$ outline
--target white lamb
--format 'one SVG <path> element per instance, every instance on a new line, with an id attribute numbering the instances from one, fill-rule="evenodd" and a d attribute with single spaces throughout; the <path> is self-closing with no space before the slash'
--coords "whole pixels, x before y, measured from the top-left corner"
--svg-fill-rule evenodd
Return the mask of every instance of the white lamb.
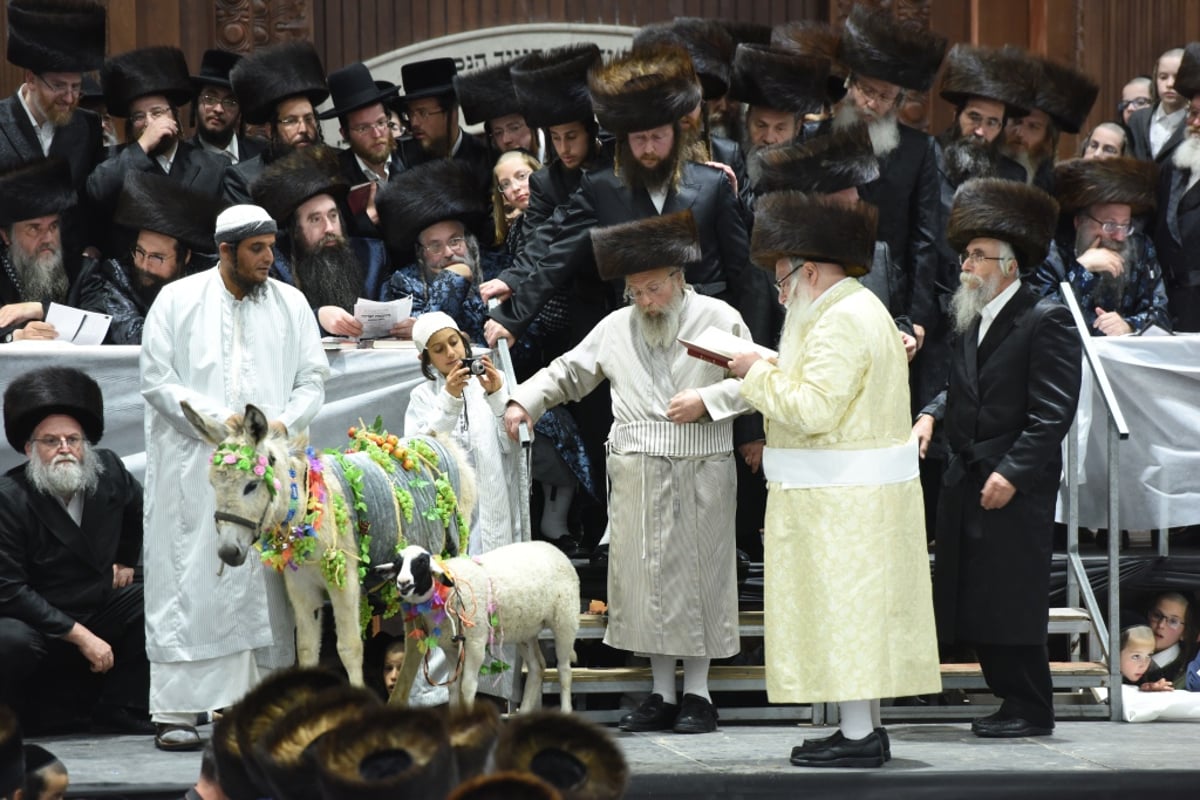
<path id="1" fill-rule="evenodd" d="M 479 672 L 488 650 L 489 634 L 497 643 L 516 644 L 528 669 L 520 711 L 526 712 L 540 708 L 545 660 L 537 640 L 542 629 L 549 628 L 554 634 L 561 686 L 561 710 L 571 712 L 571 669 L 562 657 L 575 662 L 574 644 L 579 624 L 580 593 L 578 576 L 569 559 L 554 545 L 541 541 L 512 543 L 475 557 L 458 557 L 439 562 L 420 546 L 408 546 L 399 553 L 394 563 L 376 566 L 376 571 L 395 577 L 405 621 L 405 661 L 389 702 L 404 705 L 423 659 L 417 640 L 439 630 L 437 641 L 453 670 L 460 663 L 459 641 L 465 642 L 465 651 L 456 685 L 450 688 L 450 706 L 471 708 L 476 694 Z M 494 632 L 489 624 L 489 606 L 496 611 L 496 624 Z"/>

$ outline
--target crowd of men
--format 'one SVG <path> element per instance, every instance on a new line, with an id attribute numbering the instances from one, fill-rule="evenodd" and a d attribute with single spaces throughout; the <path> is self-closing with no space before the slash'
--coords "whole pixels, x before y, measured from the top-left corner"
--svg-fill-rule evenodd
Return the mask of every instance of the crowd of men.
<path id="1" fill-rule="evenodd" d="M 609 504 L 587 512 L 611 538 L 609 643 L 652 656 L 654 693 L 620 723 L 627 730 L 713 731 L 718 717 L 706 685 L 709 662 L 737 651 L 734 551 L 721 536 L 737 525 L 739 547 L 767 562 L 767 665 L 773 701 L 842 703 L 842 732 L 792 752 L 798 766 L 880 766 L 891 754 L 878 714 L 879 698 L 938 691 L 937 641 L 970 643 L 1004 706 L 974 727 L 980 737 L 1043 735 L 1054 728 L 1045 645 L 1050 539 L 1059 445 L 1075 409 L 1080 349 L 1059 285 L 1068 283 L 1094 335 L 1200 330 L 1200 270 L 1185 257 L 1200 227 L 1200 42 L 1164 53 L 1150 79 L 1125 86 L 1119 119 L 1088 132 L 1079 158 L 1055 163 L 1060 135 L 1081 133 L 1099 88 L 1078 70 L 1019 49 L 962 45 L 859 5 L 840 28 L 805 21 L 767 29 L 688 18 L 641 28 L 628 50 L 603 60 L 596 45 L 570 45 L 460 76 L 448 57 L 403 64 L 402 90 L 355 63 L 327 74 L 313 45 L 298 41 L 239 55 L 210 49 L 193 75 L 177 47 L 149 47 L 105 57 L 105 10 L 96 4 L 10 1 L 8 56 L 25 80 L 0 107 L 0 341 L 56 339 L 47 311 L 56 302 L 112 314 L 108 342 L 140 345 L 149 447 L 145 496 L 122 505 L 106 551 L 69 543 L 54 558 L 112 559 L 116 595 L 145 538 L 145 641 L 120 640 L 149 654 L 150 709 L 161 748 L 197 747 L 196 716 L 230 704 L 292 657 L 282 593 L 263 569 L 218 572 L 210 539 L 212 502 L 183 493 L 203 484 L 207 451 L 182 420 L 179 401 L 224 419 L 254 401 L 280 430 L 302 431 L 321 404 L 326 367 L 318 336 L 359 336 L 354 300 L 412 296 L 414 312 L 446 311 L 475 342 L 506 339 L 534 354 L 505 420 L 513 427 L 565 402 L 596 465 L 609 468 Z M 6 434 L 36 469 L 99 461 L 103 487 L 126 474 L 96 443 L 104 420 L 86 376 L 43 374 L 5 398 Z M 51 586 L 29 591 L 32 574 L 13 549 L 0 552 L 0 640 L 41 642 L 25 661 L 0 666 L 24 681 L 38 668 L 47 639 L 74 644 L 96 672 L 109 672 L 117 649 L 83 626 L 90 614 L 125 605 L 98 585 L 96 605 L 72 617 Z M 548 164 L 530 177 L 529 205 L 506 247 L 493 229 L 493 163 L 518 148 Z M 70 485 L 27 483 L 20 467 L 0 491 L 31 500 L 12 514 L 34 514 L 49 493 L 54 528 L 75 529 L 94 512 L 86 470 Z M 780 352 L 778 363 L 736 354 L 726 366 L 694 363 L 674 341 L 711 325 Z M 950 128 L 934 137 L 900 122 L 906 95 L 930 91 L 955 111 Z M 95 720 L 134 729 L 147 704 L 114 679 Z M 125 119 L 124 145 L 107 144 L 100 116 L 83 107 L 87 82 L 98 69 L 103 114 Z M 937 534 L 937 584 L 929 586 L 925 531 Z M 345 149 L 324 143 L 319 120 L 336 119 Z M 850 614 L 862 634 L 847 642 L 838 622 Z M 808 567 L 833 578 L 817 588 L 803 583 Z M 554 301 L 567 308 L 563 325 L 547 325 Z M 684 661 L 684 696 L 676 701 L 675 662 Z M 191 103 L 196 132 L 185 138 L 182 109 Z M 391 333 L 411 337 L 412 318 Z M 787 534 L 806 525 L 806 544 Z"/>

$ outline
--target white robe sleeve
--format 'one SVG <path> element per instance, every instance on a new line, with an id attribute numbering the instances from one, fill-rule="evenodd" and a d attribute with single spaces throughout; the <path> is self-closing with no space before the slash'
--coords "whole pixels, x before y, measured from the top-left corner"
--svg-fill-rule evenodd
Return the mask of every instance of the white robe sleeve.
<path id="1" fill-rule="evenodd" d="M 607 378 L 601 360 L 608 329 L 614 317 L 610 316 L 599 322 L 578 345 L 555 359 L 549 365 L 515 388 L 510 398 L 524 407 L 535 422 L 548 410 L 564 403 L 581 400 Z"/>
<path id="2" fill-rule="evenodd" d="M 404 436 L 410 436 L 428 433 L 432 431 L 448 435 L 454 433 L 464 406 L 464 399 L 456 398 L 445 391 L 445 381 L 440 379 L 419 384 L 411 393 L 405 416 L 404 427 Z"/>

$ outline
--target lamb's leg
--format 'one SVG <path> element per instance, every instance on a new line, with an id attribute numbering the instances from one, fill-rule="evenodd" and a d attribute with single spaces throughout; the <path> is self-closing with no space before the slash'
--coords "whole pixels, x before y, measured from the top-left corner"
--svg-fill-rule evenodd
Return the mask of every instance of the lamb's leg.
<path id="1" fill-rule="evenodd" d="M 300 667 L 314 667 L 319 663 L 323 597 L 321 589 L 311 581 L 311 576 L 302 571 L 298 573 L 286 573 L 284 582 L 286 591 L 293 609 L 296 622 L 297 661 Z"/>
<path id="2" fill-rule="evenodd" d="M 334 618 L 338 653 L 352 686 L 363 687 L 363 645 L 359 613 L 361 588 L 357 581 L 357 573 L 347 577 L 345 586 L 341 589 L 331 588 L 330 595 Z"/>
<path id="3" fill-rule="evenodd" d="M 560 710 L 564 713 L 569 713 L 573 710 L 572 701 L 572 664 L 576 659 L 574 647 L 577 630 L 577 620 L 568 620 L 576 623 L 574 626 L 568 626 L 568 630 L 555 630 L 555 638 L 556 664 L 560 686 Z"/>
<path id="4" fill-rule="evenodd" d="M 542 650 L 536 638 L 522 642 L 518 646 L 527 671 L 520 709 L 520 713 L 529 713 L 542 707 L 542 693 L 543 677 L 546 664 Z"/>
<path id="5" fill-rule="evenodd" d="M 461 696 L 461 709 L 470 710 L 473 706 L 478 684 L 479 671 L 483 663 L 486 647 L 486 631 L 479 628 L 472 628 L 466 632 L 466 641 L 460 644 L 465 648 L 462 670 L 458 683 Z M 448 657 L 457 659 L 457 653 L 447 653 Z"/>

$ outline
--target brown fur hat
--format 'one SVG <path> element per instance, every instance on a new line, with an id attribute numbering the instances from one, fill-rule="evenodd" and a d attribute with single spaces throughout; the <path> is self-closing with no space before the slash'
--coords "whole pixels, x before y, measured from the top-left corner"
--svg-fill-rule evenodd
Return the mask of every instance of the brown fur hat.
<path id="1" fill-rule="evenodd" d="M 874 256 L 877 225 L 877 209 L 863 201 L 852 205 L 818 196 L 795 191 L 773 193 L 759 198 L 756 205 L 754 227 L 751 244 L 751 255 L 755 263 L 773 274 L 777 260 L 786 257 L 799 257 L 815 261 L 841 264 L 850 277 L 861 277 L 869 272 Z"/>
<path id="2" fill-rule="evenodd" d="M 61 414 L 75 418 L 92 444 L 99 443 L 104 431 L 104 409 L 102 393 L 96 381 L 80 370 L 67 367 L 51 366 L 31 370 L 20 375 L 9 384 L 3 395 L 3 411 L 5 432 L 10 445 L 19 453 L 24 453 L 25 446 L 36 427 L 48 416 Z"/>
<path id="3" fill-rule="evenodd" d="M 1186 45 L 1175 80 L 1175 90 L 1182 96 L 1190 100 L 1197 94 L 1200 94 L 1200 42 L 1191 42 Z"/>
<path id="4" fill-rule="evenodd" d="M 9 170 L 0 172 L 0 226 L 8 226 L 14 223 L 60 213 L 73 206 L 78 202 L 68 163 L 59 157 L 48 157 L 20 164 Z"/>
<path id="5" fill-rule="evenodd" d="M 729 89 L 735 43 L 726 29 L 716 20 L 693 17 L 678 17 L 673 22 L 656 23 L 645 26 L 636 33 L 633 40 L 633 51 L 648 49 L 652 52 L 661 47 L 681 46 L 686 49 L 691 59 L 693 67 L 701 82 L 703 99 L 708 100 L 724 96 Z"/>
<path id="6" fill-rule="evenodd" d="M 766 24 L 726 19 L 719 19 L 715 22 L 727 31 L 733 42 L 735 47 L 742 44 L 768 45 L 772 43 L 772 27 Z"/>
<path id="7" fill-rule="evenodd" d="M 495 762 L 497 770 L 531 773 L 553 785 L 566 800 L 615 800 L 624 796 L 629 780 L 629 769 L 621 750 L 607 731 L 592 723 L 561 712 L 536 712 L 516 716 L 505 725 L 496 747 Z"/>
<path id="8" fill-rule="evenodd" d="M 646 271 L 668 267 L 683 267 L 702 258 L 698 233 L 691 209 L 680 212 L 654 216 L 607 227 L 590 229 L 591 240 L 600 277 L 605 280 L 612 280 Z"/>
<path id="9" fill-rule="evenodd" d="M 1058 203 L 1041 189 L 1021 183 L 997 178 L 971 179 L 961 185 L 955 195 L 947 227 L 947 239 L 954 252 L 963 252 L 972 239 L 983 237 L 1005 241 L 1013 248 L 1022 272 L 1027 273 L 1037 268 L 1045 259 L 1058 221 Z"/>
<path id="10" fill-rule="evenodd" d="M 433 710 L 389 707 L 372 711 L 356 722 L 339 726 L 320 738 L 314 749 L 322 796 L 327 800 L 389 800 L 402 797 L 444 798 L 455 785 L 455 765 L 443 715 Z"/>
<path id="11" fill-rule="evenodd" d="M 1030 56 L 1039 64 L 1041 74 L 1033 106 L 1049 115 L 1060 130 L 1073 134 L 1078 133 L 1084 124 L 1099 92 L 1099 85 L 1085 74 L 1063 64 L 1044 58 Z"/>
<path id="12" fill-rule="evenodd" d="M 888 10 L 859 3 L 854 6 L 844 25 L 839 42 L 838 59 L 853 73 L 894 84 L 907 89 L 924 92 L 930 88 L 940 66 L 947 47 L 946 38 L 915 24 L 894 18 Z"/>
<path id="13" fill-rule="evenodd" d="M 130 115 L 130 104 L 136 99 L 149 95 L 164 95 L 171 105 L 177 108 L 190 102 L 194 93 L 188 68 L 183 52 L 179 48 L 164 46 L 152 46 L 130 51 L 106 60 L 100 74 L 108 113 L 124 119 Z"/>
<path id="14" fill-rule="evenodd" d="M 448 220 L 458 220 L 468 232 L 485 243 L 489 211 L 482 200 L 476 179 L 469 166 L 460 160 L 443 158 L 424 163 L 405 171 L 379 189 L 376 198 L 379 221 L 388 248 L 401 263 L 411 263 L 403 259 L 413 258 L 420 233 L 431 225 Z"/>
<path id="15" fill-rule="evenodd" d="M 502 725 L 499 714 L 494 704 L 487 702 L 477 702 L 472 709 L 452 712 L 447 723 L 448 733 L 456 764 L 458 780 L 463 781 L 485 772 Z"/>
<path id="16" fill-rule="evenodd" d="M 106 49 L 106 11 L 104 6 L 87 0 L 9 0 L 7 7 L 8 34 L 6 56 L 10 63 L 36 73 L 53 72 L 86 72 L 99 69 L 103 63 Z"/>
<path id="17" fill-rule="evenodd" d="M 550 784 L 534 775 L 515 772 L 499 772 L 475 777 L 460 784 L 446 800 L 561 800 L 562 794 Z"/>
<path id="18" fill-rule="evenodd" d="M 1057 198 L 1062 213 L 1069 214 L 1096 204 L 1125 204 L 1131 206 L 1131 213 L 1136 216 L 1151 212 L 1155 209 L 1158 167 L 1155 162 L 1126 157 L 1117 157 L 1109 159 L 1072 159 L 1058 163 L 1055 169 L 1054 182 Z"/>
<path id="19" fill-rule="evenodd" d="M 215 253 L 214 233 L 217 215 L 229 205 L 221 198 L 183 186 L 178 180 L 163 174 L 130 170 L 126 174 L 113 219 L 115 223 L 134 231 L 147 230 L 176 239 L 185 248 L 198 253 Z"/>
<path id="20" fill-rule="evenodd" d="M 700 84 L 686 50 L 679 46 L 663 45 L 632 50 L 614 57 L 589 71 L 589 89 L 595 114 L 600 124 L 609 131 L 619 136 L 672 124 L 691 112 L 701 101 Z"/>
<path id="21" fill-rule="evenodd" d="M 466 73 L 457 73 L 453 80 L 456 93 L 465 121 L 469 124 L 482 124 L 494 119 L 516 113 L 522 112 L 514 90 L 511 72 L 515 59 Z"/>
<path id="22" fill-rule="evenodd" d="M 846 93 L 845 83 L 849 73 L 845 66 L 837 59 L 840 33 L 829 24 L 810 20 L 803 20 L 785 23 L 772 29 L 771 44 L 800 54 L 827 58 L 830 63 L 827 91 L 830 102 L 838 102 Z"/>
<path id="23" fill-rule="evenodd" d="M 1040 66 L 1024 53 L 1014 48 L 993 49 L 957 43 L 947 55 L 939 89 L 940 96 L 960 108 L 972 97 L 980 97 L 1004 103 L 1008 117 L 1023 117 L 1034 104 L 1040 72 Z"/>
<path id="24" fill-rule="evenodd" d="M 832 129 L 830 133 L 804 141 L 783 143 L 762 149 L 752 157 L 751 170 L 755 174 L 754 189 L 759 196 L 778 191 L 796 191 L 811 193 L 827 194 L 862 185 L 877 179 L 880 173 L 879 161 L 873 149 L 866 124 L 860 122 L 848 127 Z"/>
<path id="25" fill-rule="evenodd" d="M 513 64 L 511 73 L 514 90 L 528 126 L 544 128 L 576 121 L 587 122 L 593 119 L 591 100 L 588 90 L 588 71 L 601 63 L 600 47 L 592 43 L 581 43 L 529 54 Z"/>
<path id="26" fill-rule="evenodd" d="M 324 144 L 317 144 L 309 147 L 298 149 L 269 163 L 251 185 L 251 193 L 254 203 L 264 208 L 281 227 L 286 225 L 299 206 L 316 195 L 329 194 L 338 202 L 345 196 L 349 188 L 340 171 L 340 162 L 337 150 Z"/>
<path id="27" fill-rule="evenodd" d="M 815 56 L 800 55 L 787 49 L 751 44 L 738 45 L 734 59 L 730 96 L 741 102 L 774 110 L 802 114 L 819 112 L 825 104 L 829 66 L 828 59 Z"/>
<path id="28" fill-rule="evenodd" d="M 266 124 L 274 118 L 277 103 L 290 97 L 303 95 L 309 99 L 314 109 L 327 99 L 330 93 L 323 65 L 313 43 L 306 41 L 293 41 L 256 50 L 241 60 L 231 71 L 230 80 L 241 107 L 244 121 L 250 124 Z"/>

